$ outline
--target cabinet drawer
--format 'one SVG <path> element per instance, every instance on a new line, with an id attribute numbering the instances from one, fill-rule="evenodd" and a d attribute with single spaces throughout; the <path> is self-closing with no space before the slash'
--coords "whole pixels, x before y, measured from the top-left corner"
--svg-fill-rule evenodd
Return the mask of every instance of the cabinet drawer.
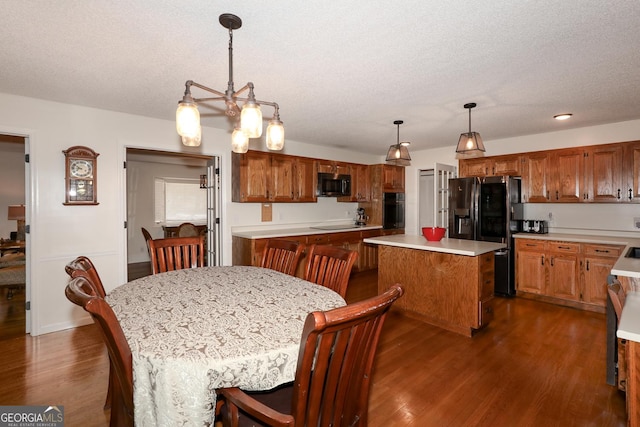
<path id="1" fill-rule="evenodd" d="M 524 239 L 518 239 L 516 242 L 516 250 L 537 250 L 544 251 L 545 247 L 545 241 L 538 240 Z"/>
<path id="2" fill-rule="evenodd" d="M 330 244 L 330 241 L 329 234 L 320 234 L 316 235 L 311 235 L 307 236 L 307 244 L 310 245 L 315 244 L 326 245 Z"/>
<path id="3" fill-rule="evenodd" d="M 495 283 L 495 273 L 494 268 L 486 271 L 482 271 L 480 276 L 481 280 L 480 294 L 479 296 L 481 300 L 486 299 L 492 297 L 494 293 Z"/>
<path id="4" fill-rule="evenodd" d="M 580 253 L 580 243 L 562 242 L 547 242 L 547 249 L 548 251 L 564 253 Z"/>
<path id="5" fill-rule="evenodd" d="M 347 232 L 333 233 L 329 234 L 328 239 L 331 244 L 338 245 L 344 243 L 357 243 L 362 240 L 361 235 L 359 231 L 355 231 L 351 232 Z"/>
<path id="6" fill-rule="evenodd" d="M 494 256 L 493 252 L 489 252 L 479 256 L 479 267 L 481 272 L 486 272 L 490 270 L 493 271 L 494 269 Z"/>
<path id="7" fill-rule="evenodd" d="M 584 255 L 590 255 L 602 257 L 610 257 L 615 258 L 619 257 L 623 249 L 623 246 L 606 245 L 590 244 L 583 244 L 582 246 Z"/>

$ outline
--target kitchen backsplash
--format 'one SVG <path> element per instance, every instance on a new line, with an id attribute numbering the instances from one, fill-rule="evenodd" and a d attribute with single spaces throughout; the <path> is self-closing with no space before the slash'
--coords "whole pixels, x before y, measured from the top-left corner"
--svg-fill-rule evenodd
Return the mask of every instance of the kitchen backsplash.
<path id="1" fill-rule="evenodd" d="M 556 204 L 550 203 L 529 203 L 524 205 L 524 218 L 535 220 L 544 220 L 548 222 L 549 232 L 571 233 L 590 232 L 597 235 L 604 234 L 638 237 L 640 230 L 634 227 L 634 218 L 640 218 L 640 204 L 599 204 L 577 203 Z"/>

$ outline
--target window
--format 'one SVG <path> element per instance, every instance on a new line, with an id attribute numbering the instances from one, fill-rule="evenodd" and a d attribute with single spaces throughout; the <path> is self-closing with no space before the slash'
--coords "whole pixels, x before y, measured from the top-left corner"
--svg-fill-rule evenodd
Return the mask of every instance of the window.
<path id="1" fill-rule="evenodd" d="M 200 188 L 200 184 L 199 179 L 191 179 L 169 178 L 163 177 L 155 179 L 155 223 L 161 225 L 178 225 L 184 222 L 198 223 L 202 224 L 206 223 L 207 196 L 207 192 Z"/>

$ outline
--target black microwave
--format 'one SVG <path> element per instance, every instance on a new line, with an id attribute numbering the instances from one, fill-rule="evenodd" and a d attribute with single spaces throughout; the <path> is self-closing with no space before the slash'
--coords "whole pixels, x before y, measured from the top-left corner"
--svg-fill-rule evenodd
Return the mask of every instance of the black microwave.
<path id="1" fill-rule="evenodd" d="M 316 192 L 316 196 L 329 197 L 334 197 L 351 196 L 351 179 L 350 175 L 337 175 L 329 173 L 318 173 L 318 180 Z"/>

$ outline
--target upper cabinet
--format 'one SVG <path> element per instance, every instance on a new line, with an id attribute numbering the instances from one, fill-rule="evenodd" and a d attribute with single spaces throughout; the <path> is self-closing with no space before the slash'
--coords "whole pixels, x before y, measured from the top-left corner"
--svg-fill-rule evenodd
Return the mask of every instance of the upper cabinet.
<path id="1" fill-rule="evenodd" d="M 508 155 L 487 157 L 467 159 L 460 160 L 460 177 L 473 177 L 496 176 L 519 176 L 522 172 L 522 156 L 518 154 L 516 155 Z"/>
<path id="2" fill-rule="evenodd" d="M 405 190 L 405 169 L 403 166 L 389 165 L 384 164 L 382 167 L 382 184 L 383 192 L 394 192 L 403 193 Z"/>
<path id="3" fill-rule="evenodd" d="M 368 165 L 360 164 L 351 164 L 349 165 L 351 180 L 351 193 L 350 197 L 339 197 L 338 202 L 369 202 L 371 199 L 371 177 L 369 167 Z"/>
<path id="4" fill-rule="evenodd" d="M 330 173 L 338 175 L 350 175 L 351 171 L 351 166 L 347 163 L 334 161 L 324 160 L 317 160 L 317 169 L 318 173 Z"/>
<path id="5" fill-rule="evenodd" d="M 232 158 L 232 202 L 255 202 L 259 203 L 272 202 L 315 202 L 316 164 L 314 159 L 257 151 L 249 151 L 243 154 L 233 153 Z"/>
<path id="6" fill-rule="evenodd" d="M 460 176 L 517 175 L 522 176 L 522 195 L 524 203 L 610 203 L 631 202 L 640 203 L 640 141 L 627 142 L 524 153 L 517 155 L 499 156 L 460 160 Z"/>

